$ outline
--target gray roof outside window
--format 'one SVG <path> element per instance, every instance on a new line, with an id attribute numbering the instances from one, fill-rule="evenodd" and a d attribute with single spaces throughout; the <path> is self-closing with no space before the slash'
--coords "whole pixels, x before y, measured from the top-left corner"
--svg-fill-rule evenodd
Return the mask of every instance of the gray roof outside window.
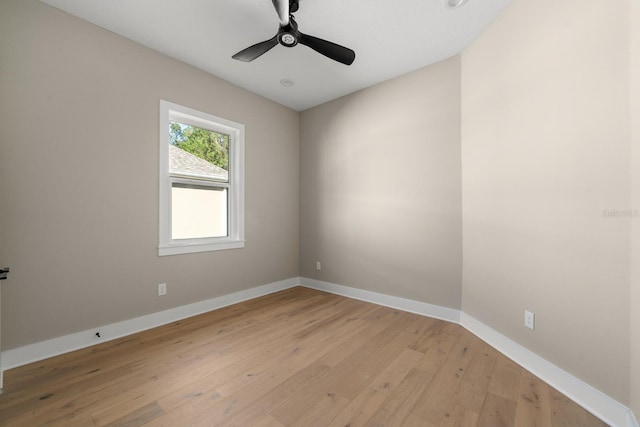
<path id="1" fill-rule="evenodd" d="M 220 181 L 228 181 L 228 171 L 217 166 L 179 148 L 169 143 L 169 173 L 182 176 L 187 176 L 212 179 Z"/>

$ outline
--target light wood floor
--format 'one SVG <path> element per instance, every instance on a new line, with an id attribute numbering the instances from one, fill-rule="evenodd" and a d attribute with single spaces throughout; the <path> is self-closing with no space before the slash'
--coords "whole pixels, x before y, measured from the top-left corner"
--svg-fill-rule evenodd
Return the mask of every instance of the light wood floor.
<path id="1" fill-rule="evenodd" d="M 5 372 L 5 391 L 0 397 L 0 425 L 21 426 L 57 425 L 62 426 L 306 426 L 492 426 L 600 426 L 604 424 L 577 405 L 457 325 L 304 288 L 294 288 L 106 343 Z"/>

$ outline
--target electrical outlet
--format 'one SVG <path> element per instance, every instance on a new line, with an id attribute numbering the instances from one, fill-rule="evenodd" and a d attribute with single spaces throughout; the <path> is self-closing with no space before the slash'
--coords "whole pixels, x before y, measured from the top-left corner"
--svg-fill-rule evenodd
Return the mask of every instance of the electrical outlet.
<path id="1" fill-rule="evenodd" d="M 159 296 L 163 296 L 166 295 L 167 291 L 167 287 L 166 283 L 162 283 L 158 285 L 158 294 Z"/>
<path id="2" fill-rule="evenodd" d="M 524 323 L 525 327 L 530 328 L 528 329 L 534 330 L 535 328 L 535 313 L 525 310 Z"/>
<path id="3" fill-rule="evenodd" d="M 322 262 L 318 261 L 316 263 L 316 270 L 319 271 L 321 270 L 321 263 Z"/>

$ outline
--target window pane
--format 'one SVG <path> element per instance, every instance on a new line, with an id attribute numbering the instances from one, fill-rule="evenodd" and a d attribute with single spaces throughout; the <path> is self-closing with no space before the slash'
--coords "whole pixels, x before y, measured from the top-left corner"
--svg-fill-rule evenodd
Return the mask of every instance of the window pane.
<path id="1" fill-rule="evenodd" d="M 228 192 L 226 188 L 179 184 L 172 183 L 172 209 L 171 216 L 172 222 L 171 239 L 184 239 L 218 237 L 228 236 Z"/>
<path id="2" fill-rule="evenodd" d="M 169 122 L 169 171 L 171 175 L 190 176 L 200 178 L 205 178 L 218 181 L 228 182 L 229 160 L 229 135 L 197 127 L 174 121 Z"/>

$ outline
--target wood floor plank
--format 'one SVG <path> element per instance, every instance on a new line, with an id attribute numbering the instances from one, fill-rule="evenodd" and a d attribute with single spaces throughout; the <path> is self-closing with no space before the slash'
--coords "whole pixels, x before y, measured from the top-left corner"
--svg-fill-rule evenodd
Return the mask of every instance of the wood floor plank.
<path id="1" fill-rule="evenodd" d="M 275 357 L 271 355 L 266 359 L 264 353 L 256 354 L 259 360 L 255 360 L 247 375 L 246 370 L 241 370 L 237 376 L 216 388 L 219 393 L 226 396 L 260 378 L 261 375 L 269 375 L 275 370 L 284 368 L 289 371 L 295 372 L 311 364 L 313 357 L 317 357 L 340 348 L 346 338 L 361 331 L 363 326 L 353 322 L 342 327 L 340 333 L 343 337 L 330 334 L 331 329 L 319 329 L 312 334 L 294 334 L 295 340 L 287 347 L 279 346 L 279 349 L 286 349 L 290 353 L 284 353 L 282 357 Z"/>
<path id="2" fill-rule="evenodd" d="M 296 374 L 301 369 L 303 369 L 310 364 L 312 354 L 295 354 L 299 359 L 286 361 L 265 372 L 265 375 L 257 376 L 255 380 L 248 383 L 246 387 L 241 387 L 226 396 L 216 390 L 217 394 L 221 395 L 222 399 L 198 411 L 195 415 L 202 419 L 211 418 L 218 420 L 222 420 L 225 418 L 230 418 L 241 412 L 245 411 L 256 403 L 263 395 L 271 395 L 273 391 L 277 386 L 286 381 Z M 218 387 L 222 388 L 223 384 Z"/>
<path id="3" fill-rule="evenodd" d="M 0 397 L 0 426 L 6 426 L 216 426 L 245 426 L 281 427 L 297 425 L 364 426 L 498 426 L 502 425 L 581 426 L 604 426 L 601 421 L 487 345 L 458 325 L 306 288 L 297 287 L 237 304 L 5 372 L 5 388 Z"/>
<path id="4" fill-rule="evenodd" d="M 207 408 L 223 398 L 214 390 L 209 390 L 204 392 L 191 395 L 185 395 L 181 401 L 172 401 L 173 405 L 167 406 L 162 406 L 162 400 L 159 401 L 164 413 L 163 415 L 155 418 L 146 423 L 144 427 L 170 427 L 179 426 L 188 419 L 189 425 L 196 425 L 194 414 L 202 413 Z"/>
<path id="5" fill-rule="evenodd" d="M 53 404 L 55 402 L 69 401 L 75 396 L 97 387 L 108 382 L 124 378 L 131 373 L 130 367 L 126 365 L 109 370 L 102 370 L 96 375 L 89 375 L 80 382 L 73 375 L 70 379 L 70 383 L 66 385 L 57 380 L 50 386 L 46 385 L 43 387 L 26 387 L 15 393 L 21 395 L 19 400 L 6 399 L 12 404 L 7 405 L 0 409 L 0 426 L 9 419 L 20 416 L 20 414 L 27 414 L 42 411 L 45 406 Z M 12 395 L 5 391 L 4 394 Z"/>
<path id="6" fill-rule="evenodd" d="M 424 354 L 407 348 L 377 375 L 369 386 L 372 389 L 388 395 L 400 384 L 412 368 L 412 367 L 424 359 Z"/>
<path id="7" fill-rule="evenodd" d="M 415 408 L 413 412 L 425 420 L 438 425 L 446 415 L 446 409 L 453 400 L 458 389 L 464 373 L 472 359 L 476 348 L 473 344 L 478 344 L 477 339 L 470 335 L 462 335 L 458 340 L 443 365 L 436 373 L 430 385 L 422 394 L 418 400 Z"/>
<path id="8" fill-rule="evenodd" d="M 404 427 L 437 427 L 437 425 L 424 420 L 412 413 L 410 413 L 402 422 L 401 426 Z"/>
<path id="9" fill-rule="evenodd" d="M 322 349 L 331 348 L 328 343 L 320 343 L 319 349 L 311 354 L 307 354 L 302 351 L 293 352 L 292 358 L 275 365 L 272 370 L 267 370 L 265 376 L 256 376 L 256 379 L 250 382 L 250 386 L 239 389 L 195 416 L 203 420 L 208 418 L 219 419 L 233 417 L 249 408 L 262 394 L 266 394 L 282 382 L 284 382 L 295 373 L 297 369 L 310 365 L 312 361 L 311 357 L 315 354 L 322 354 Z M 308 325 L 314 323 L 308 316 L 305 316 L 300 324 L 293 322 L 289 322 L 290 326 L 295 329 L 290 333 L 297 343 L 304 337 L 307 338 L 310 334 L 305 334 L 301 335 L 296 332 L 296 325 L 306 330 Z M 218 391 L 223 394 L 224 385 L 218 387 Z M 300 367 L 295 364 L 296 359 L 301 361 Z M 316 333 L 326 335 L 320 329 Z"/>
<path id="10" fill-rule="evenodd" d="M 485 398 L 485 401 L 481 410 L 479 420 L 477 425 L 480 427 L 509 427 L 515 425 L 516 403 L 511 400 L 503 398 L 494 394 L 488 393 Z"/>
<path id="11" fill-rule="evenodd" d="M 5 381 L 4 392 L 11 392 L 13 397 L 17 399 L 21 395 L 20 391 L 30 390 L 37 386 L 45 378 L 48 385 L 63 384 L 69 384 L 70 377 L 78 377 L 100 371 L 93 366 L 99 365 L 101 357 L 107 358 L 114 354 L 118 354 L 133 346 L 140 345 L 140 338 L 118 340 L 114 343 L 105 344 L 55 357 L 28 365 L 9 370 L 5 374 Z M 1 409 L 8 402 L 0 402 Z"/>
<path id="12" fill-rule="evenodd" d="M 397 315 L 393 315 L 396 317 L 387 317 L 383 320 L 375 322 L 369 320 L 365 320 L 359 324 L 361 328 L 358 334 L 350 337 L 350 339 L 342 343 L 342 345 L 338 349 L 325 353 L 320 360 L 324 364 L 331 366 L 336 366 L 341 362 L 349 355 L 361 348 L 367 345 L 371 345 L 369 341 L 389 327 L 389 324 L 397 318 Z"/>
<path id="13" fill-rule="evenodd" d="M 415 368 L 414 367 L 383 403 L 380 407 L 369 419 L 365 425 L 370 426 L 400 425 L 411 415 L 416 403 L 425 389 L 427 389 L 433 378 L 430 374 Z M 414 416 L 426 423 L 424 419 L 417 414 L 413 413 Z"/>
<path id="14" fill-rule="evenodd" d="M 409 313 L 401 314 L 384 319 L 385 324 L 390 322 L 386 328 L 376 335 L 368 340 L 360 347 L 349 353 L 343 353 L 343 359 L 333 367 L 327 374 L 322 377 L 303 395 L 294 396 L 282 405 L 274 410 L 272 414 L 281 422 L 286 425 L 293 423 L 314 405 L 317 400 L 327 393 L 335 393 L 335 385 L 351 375 L 366 361 L 370 359 L 376 352 L 382 349 L 397 336 L 399 332 L 405 329 L 414 319 Z M 319 359 L 324 364 L 325 356 Z"/>
<path id="15" fill-rule="evenodd" d="M 329 427 L 342 427 L 346 426 L 353 427 L 360 427 L 365 425 L 373 413 L 377 411 L 386 400 L 388 396 L 370 388 L 365 388 L 358 396 L 328 424 Z"/>
<path id="16" fill-rule="evenodd" d="M 472 411 L 465 407 L 459 404 L 453 402 L 448 408 L 442 421 L 439 425 L 441 427 L 455 427 L 476 426 L 478 423 L 480 413 Z"/>
<path id="17" fill-rule="evenodd" d="M 491 380 L 489 385 L 488 392 L 493 394 L 516 402 L 518 399 L 518 392 L 520 384 L 520 377 L 523 371 L 521 367 L 503 355 L 498 355 L 497 361 L 491 376 Z"/>
<path id="18" fill-rule="evenodd" d="M 309 365 L 313 357 L 319 352 L 323 351 L 323 347 L 330 347 L 332 336 L 318 333 L 313 336 L 313 342 L 296 342 L 292 345 L 284 347 L 280 346 L 268 354 L 259 353 L 252 357 L 247 359 L 245 363 L 238 367 L 236 375 L 216 386 L 216 390 L 223 396 L 229 396 L 245 387 L 251 386 L 252 383 L 267 376 L 273 375 L 275 371 L 284 369 L 294 372 Z M 242 365 L 251 365 L 246 367 Z"/>
<path id="19" fill-rule="evenodd" d="M 422 347 L 410 346 L 410 348 L 424 352 L 424 358 L 418 366 L 418 368 L 430 373 L 435 374 L 446 361 L 460 337 L 458 336 L 457 336 L 444 333 L 432 336 L 428 340 Z"/>
<path id="20" fill-rule="evenodd" d="M 294 427 L 326 427 L 335 417 L 347 407 L 349 403 L 348 399 L 332 392 L 330 392 L 321 396 L 312 407 L 295 420 L 287 425 Z"/>
<path id="21" fill-rule="evenodd" d="M 415 320 L 415 322 L 408 327 L 406 331 L 408 333 L 425 336 L 429 336 L 433 335 L 437 331 L 441 331 L 443 327 L 447 322 L 437 319 L 425 317 L 420 317 Z"/>
<path id="22" fill-rule="evenodd" d="M 409 350 L 405 347 L 412 341 L 407 334 L 397 334 L 393 339 L 377 350 L 369 354 L 366 358 L 362 359 L 352 371 L 343 377 L 333 385 L 332 391 L 350 400 L 354 399 L 364 387 L 369 386 L 379 373 L 389 366 L 405 351 Z M 415 358 L 416 352 L 405 358 L 406 359 Z M 391 382 L 388 387 L 396 387 Z M 394 380 L 398 383 L 402 378 Z M 360 359 L 359 354 L 355 357 Z"/>
<path id="23" fill-rule="evenodd" d="M 251 425 L 256 420 L 261 420 L 267 413 L 272 419 L 276 420 L 270 413 L 270 412 L 292 397 L 303 394 L 326 373 L 331 369 L 329 366 L 315 362 L 296 373 L 254 402 L 246 409 L 227 420 L 221 422 L 221 425 L 235 425 L 242 426 Z"/>
<path id="24" fill-rule="evenodd" d="M 249 424 L 255 427 L 284 427 L 284 425 L 282 424 L 270 415 L 268 415 L 263 418 L 254 424 Z"/>
<path id="25" fill-rule="evenodd" d="M 519 390 L 519 396 L 517 404 L 515 421 L 516 425 L 525 427 L 530 426 L 551 425 L 551 405 L 550 388 L 549 386 L 527 371 L 522 372 Z"/>
<path id="26" fill-rule="evenodd" d="M 85 392 L 76 394 L 70 398 L 40 408 L 40 412 L 31 417 L 31 422 L 35 425 L 45 422 L 51 414 L 57 419 L 65 419 L 95 412 L 110 410 L 114 416 L 119 411 L 118 406 L 122 405 L 127 413 L 131 411 L 131 404 L 141 407 L 154 400 L 161 394 L 164 387 L 170 387 L 173 382 L 172 377 L 164 373 L 158 373 L 159 380 L 154 380 L 153 376 L 141 376 L 134 380 L 121 378 L 113 382 L 109 382 L 104 386 L 99 386 Z M 140 380 L 139 386 L 132 385 Z M 154 387 L 149 387 L 151 382 Z M 180 373 L 186 373 L 185 369 Z"/>
<path id="27" fill-rule="evenodd" d="M 163 415 L 163 409 L 155 402 L 154 402 L 139 408 L 123 416 L 117 418 L 107 423 L 104 422 L 105 420 L 98 417 L 92 417 L 93 421 L 96 426 L 113 427 L 139 427 L 158 417 Z"/>
<path id="28" fill-rule="evenodd" d="M 491 380 L 491 375 L 494 369 L 498 356 L 498 352 L 487 345 L 483 343 L 475 352 L 467 368 L 463 374 L 453 401 L 459 405 L 475 413 L 479 413 L 483 405 L 485 396 Z"/>

